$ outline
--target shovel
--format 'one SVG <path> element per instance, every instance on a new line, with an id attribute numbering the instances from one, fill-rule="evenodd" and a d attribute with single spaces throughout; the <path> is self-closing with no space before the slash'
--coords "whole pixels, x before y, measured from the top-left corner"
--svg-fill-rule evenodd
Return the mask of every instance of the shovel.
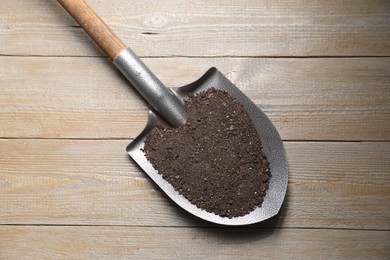
<path id="1" fill-rule="evenodd" d="M 280 210 L 286 193 L 288 178 L 288 166 L 282 141 L 275 127 L 265 114 L 243 93 L 220 72 L 215 68 L 211 68 L 198 80 L 185 86 L 177 88 L 166 88 L 163 84 L 146 66 L 135 54 L 132 50 L 125 45 L 91 8 L 84 0 L 57 0 L 64 8 L 80 25 L 112 60 L 115 65 L 145 99 L 151 107 L 148 114 L 148 122 L 143 132 L 128 145 L 127 152 L 133 159 L 158 186 L 178 205 L 193 215 L 210 222 L 226 225 L 245 225 L 260 222 L 275 216 Z M 175 190 L 171 184 L 162 178 L 145 156 L 143 149 L 145 139 L 149 132 L 158 125 L 169 125 L 173 127 L 178 127 L 186 124 L 187 118 L 183 103 L 190 93 L 197 94 L 212 88 L 225 91 L 241 103 L 247 112 L 255 127 L 262 141 L 263 150 L 269 160 L 272 175 L 267 193 L 261 206 L 244 216 L 229 218 L 210 213 L 197 207 Z"/>

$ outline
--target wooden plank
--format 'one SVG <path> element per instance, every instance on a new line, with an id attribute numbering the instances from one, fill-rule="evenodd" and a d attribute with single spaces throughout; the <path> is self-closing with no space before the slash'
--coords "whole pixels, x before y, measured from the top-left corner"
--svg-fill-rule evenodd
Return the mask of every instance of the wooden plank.
<path id="1" fill-rule="evenodd" d="M 189 83 L 200 77 L 210 66 L 216 66 L 269 116 L 276 126 L 284 140 L 390 140 L 390 134 L 390 58 L 316 59 L 300 59 L 292 58 L 278 59 L 222 58 L 200 59 L 176 58 L 145 59 L 145 61 L 167 86 L 181 86 Z M 147 106 L 106 58 L 0 57 L 0 137 L 69 138 L 134 138 L 142 131 L 147 119 Z"/>
<path id="2" fill-rule="evenodd" d="M 93 227 L 83 226 L 79 227 L 59 226 L 0 226 L 0 257 L 6 259 L 17 259 L 21 258 L 36 259 L 56 259 L 60 258 L 79 259 L 208 259 L 257 259 L 261 258 L 284 259 L 385 259 L 389 259 L 390 231 L 361 231 L 351 230 L 263 229 L 187 228 L 125 227 Z"/>
<path id="3" fill-rule="evenodd" d="M 127 140 L 4 140 L 0 141 L 0 224 L 101 225 L 181 226 L 203 226 L 207 224 L 189 215 L 172 203 L 130 159 L 125 152 Z M 386 142 L 363 143 L 353 142 L 342 143 L 318 142 L 285 142 L 290 168 L 289 186 L 287 197 L 279 217 L 261 224 L 266 227 L 347 228 L 390 230 L 390 202 L 390 143 Z"/>
<path id="4" fill-rule="evenodd" d="M 154 0 L 135 4 L 126 0 L 117 0 L 114 5 L 109 1 L 90 0 L 89 2 L 121 38 L 141 56 L 390 56 L 390 3 L 386 0 L 299 1 L 281 1 L 253 0 L 233 1 L 229 0 L 213 1 L 182 1 Z M 0 37 L 2 41 L 0 48 L 0 54 L 8 55 L 95 56 L 104 54 L 91 41 L 88 37 L 54 0 L 15 0 L 2 2 L 0 10 Z"/>
<path id="5" fill-rule="evenodd" d="M 280 59 L 256 58 L 151 58 L 144 61 L 169 86 L 179 86 L 187 84 L 198 78 L 211 66 L 216 66 L 269 116 L 276 126 L 284 140 L 390 140 L 390 58 L 353 58 L 349 59 L 329 58 L 286 58 Z M 0 137 L 77 138 L 134 138 L 141 132 L 147 121 L 147 106 L 106 58 L 0 57 Z"/>

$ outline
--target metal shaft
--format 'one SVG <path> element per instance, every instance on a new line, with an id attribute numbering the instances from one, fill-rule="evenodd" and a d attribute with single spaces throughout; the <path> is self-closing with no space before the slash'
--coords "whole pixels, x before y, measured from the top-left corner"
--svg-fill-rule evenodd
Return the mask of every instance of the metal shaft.
<path id="1" fill-rule="evenodd" d="M 115 65 L 152 107 L 160 116 L 172 126 L 176 127 L 184 125 L 187 121 L 187 117 L 185 111 L 184 106 L 180 99 L 168 88 L 163 85 L 163 84 L 150 70 L 136 55 L 129 47 L 120 53 L 113 61 Z"/>

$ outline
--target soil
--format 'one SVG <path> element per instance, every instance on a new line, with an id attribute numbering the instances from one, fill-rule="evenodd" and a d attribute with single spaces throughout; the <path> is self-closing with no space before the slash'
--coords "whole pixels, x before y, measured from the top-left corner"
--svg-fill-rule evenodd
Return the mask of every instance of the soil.
<path id="1" fill-rule="evenodd" d="M 248 115 L 241 104 L 227 93 L 220 90 L 210 89 L 205 92 L 196 95 L 192 95 L 184 102 L 188 118 L 186 125 L 178 128 L 169 128 L 161 126 L 157 126 L 150 132 L 145 141 L 144 151 L 147 158 L 162 177 L 166 180 L 181 194 L 197 207 L 224 217 L 232 218 L 246 215 L 261 205 L 269 185 L 269 180 L 271 176 L 269 164 L 263 151 L 260 138 Z"/>

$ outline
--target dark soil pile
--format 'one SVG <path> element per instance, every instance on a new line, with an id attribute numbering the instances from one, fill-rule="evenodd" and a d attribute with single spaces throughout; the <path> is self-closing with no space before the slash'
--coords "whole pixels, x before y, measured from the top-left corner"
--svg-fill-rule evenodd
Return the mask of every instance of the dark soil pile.
<path id="1" fill-rule="evenodd" d="M 154 128 L 146 138 L 144 150 L 147 158 L 163 178 L 173 185 L 177 191 L 198 207 L 221 216 L 231 218 L 246 215 L 257 207 L 261 207 L 264 197 L 269 186 L 270 172 L 269 164 L 263 151 L 260 138 L 248 115 L 240 103 L 224 91 L 210 89 L 205 92 L 189 97 L 185 102 L 188 119 L 187 124 L 178 128 L 167 128 L 160 126 Z"/>

